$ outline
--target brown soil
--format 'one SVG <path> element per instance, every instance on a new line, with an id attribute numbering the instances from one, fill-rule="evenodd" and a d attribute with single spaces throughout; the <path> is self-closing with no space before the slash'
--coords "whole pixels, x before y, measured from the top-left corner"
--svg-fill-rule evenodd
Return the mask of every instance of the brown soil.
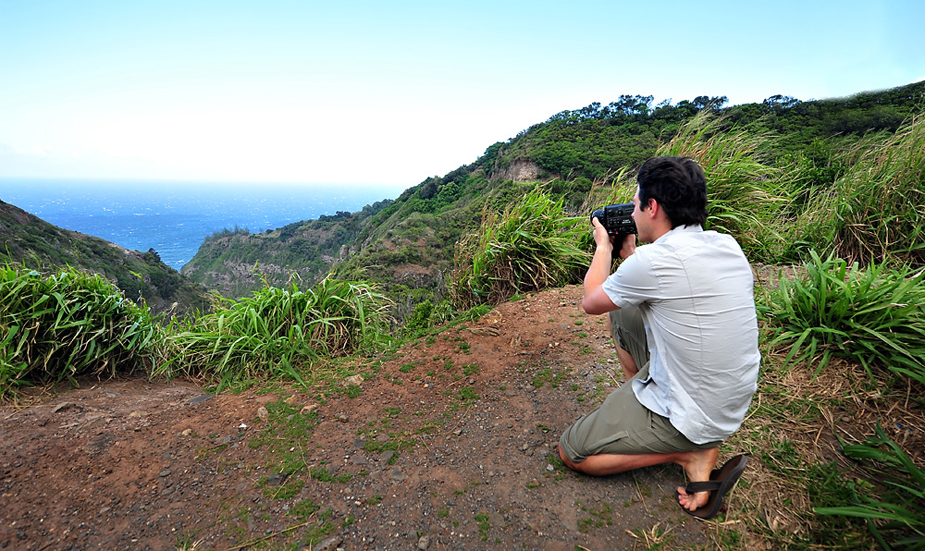
<path id="1" fill-rule="evenodd" d="M 338 392 L 318 401 L 318 393 L 297 386 L 210 395 L 193 382 L 138 379 L 84 382 L 79 389 L 33 397 L 29 407 L 0 407 L 0 548 L 30 550 L 135 549 L 524 549 L 599 550 L 648 548 L 659 537 L 673 541 L 669 546 L 708 545 L 708 525 L 683 513 L 676 503 L 675 486 L 685 483 L 682 469 L 672 464 L 609 477 L 595 478 L 568 472 L 554 454 L 561 431 L 619 384 L 619 368 L 601 317 L 585 316 L 579 308 L 580 287 L 566 287 L 507 303 L 472 324 L 452 326 L 433 338 L 416 341 L 389 356 L 357 362 L 354 372 L 368 374 L 357 397 Z M 283 423 L 317 423 L 281 449 L 271 433 Z M 274 419 L 275 411 L 295 413 Z"/>

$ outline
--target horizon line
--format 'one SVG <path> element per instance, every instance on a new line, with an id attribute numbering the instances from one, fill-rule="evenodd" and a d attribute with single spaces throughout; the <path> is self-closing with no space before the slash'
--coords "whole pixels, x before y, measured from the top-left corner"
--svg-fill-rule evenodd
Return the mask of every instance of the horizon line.
<path id="1" fill-rule="evenodd" d="M 122 183 L 126 182 L 162 184 L 166 183 L 185 184 L 202 184 L 225 185 L 230 184 L 298 186 L 344 186 L 357 187 L 364 186 L 387 187 L 396 187 L 400 186 L 411 187 L 418 184 L 378 182 L 313 181 L 275 180 L 241 180 L 185 178 L 161 178 L 127 177 L 45 176 L 8 176 L 0 175 L 0 181 L 31 181 L 64 182 Z"/>

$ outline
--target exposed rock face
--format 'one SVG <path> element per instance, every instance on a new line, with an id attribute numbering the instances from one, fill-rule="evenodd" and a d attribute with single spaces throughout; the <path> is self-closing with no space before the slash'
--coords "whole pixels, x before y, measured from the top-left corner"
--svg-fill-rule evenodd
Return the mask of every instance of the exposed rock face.
<path id="1" fill-rule="evenodd" d="M 494 179 L 511 180 L 518 182 L 528 182 L 537 180 L 542 170 L 537 164 L 528 160 L 522 159 L 515 161 L 508 167 L 494 174 Z"/>

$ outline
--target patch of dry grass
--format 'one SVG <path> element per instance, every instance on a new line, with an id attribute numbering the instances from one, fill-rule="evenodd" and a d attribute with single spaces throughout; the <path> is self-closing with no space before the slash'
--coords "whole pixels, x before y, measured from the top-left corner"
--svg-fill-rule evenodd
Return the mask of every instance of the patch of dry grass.
<path id="1" fill-rule="evenodd" d="M 826 496 L 818 488 L 835 493 L 848 481 L 864 481 L 871 476 L 862 465 L 842 454 L 842 444 L 858 444 L 874 433 L 877 423 L 920 466 L 925 465 L 925 413 L 910 381 L 904 392 L 888 389 L 885 381 L 872 380 L 862 366 L 842 360 L 835 361 L 815 378 L 804 365 L 782 370 L 783 354 L 766 351 L 759 390 L 754 399 L 752 409 L 743 426 L 726 444 L 739 453 L 744 450 L 758 460 L 750 461 L 742 480 L 728 503 L 729 509 L 724 521 L 714 522 L 708 530 L 717 549 L 876 549 L 876 542 L 861 521 L 822 517 L 813 511 Z M 819 541 L 818 534 L 836 530 L 840 532 L 839 541 Z"/>

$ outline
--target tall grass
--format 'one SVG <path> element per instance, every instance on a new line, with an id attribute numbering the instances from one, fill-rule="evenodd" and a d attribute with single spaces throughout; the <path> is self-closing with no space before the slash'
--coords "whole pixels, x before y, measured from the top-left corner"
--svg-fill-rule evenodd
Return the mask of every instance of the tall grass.
<path id="1" fill-rule="evenodd" d="M 786 187 L 781 185 L 778 170 L 764 163 L 761 154 L 762 146 L 770 137 L 725 127 L 724 119 L 715 117 L 705 110 L 680 128 L 675 137 L 657 150 L 657 155 L 684 156 L 694 158 L 705 171 L 708 190 L 708 210 L 707 227 L 734 236 L 752 261 L 770 261 L 778 257 L 786 244 L 786 240 L 781 230 L 787 223 L 781 219 L 781 208 L 790 200 Z"/>
<path id="2" fill-rule="evenodd" d="M 174 359 L 158 371 L 170 375 L 184 374 L 202 377 L 215 382 L 220 389 L 236 383 L 282 376 L 289 377 L 303 383 L 303 368 L 319 358 L 348 355 L 374 343 L 387 329 L 385 315 L 386 299 L 366 284 L 325 279 L 304 292 L 294 284 L 286 289 L 266 287 L 241 300 L 220 299 L 213 312 L 195 320 L 171 337 Z"/>
<path id="3" fill-rule="evenodd" d="M 464 310 L 483 303 L 495 305 L 507 300 L 516 294 L 578 282 L 590 262 L 590 218 L 586 215 L 571 218 L 563 210 L 563 199 L 552 200 L 542 186 L 538 186 L 502 213 L 484 212 L 480 230 L 464 237 L 457 245 L 454 271 L 450 285 L 453 302 L 459 308 Z"/>
<path id="4" fill-rule="evenodd" d="M 624 167 L 607 175 L 603 179 L 594 181 L 586 199 L 581 208 L 581 212 L 588 214 L 607 205 L 627 203 L 631 202 L 637 188 L 635 173 Z"/>
<path id="5" fill-rule="evenodd" d="M 44 276 L 37 271 L 7 265 L 0 270 L 0 358 L 0 397 L 7 396 L 20 387 L 37 383 L 69 381 L 80 375 L 111 376 L 119 372 L 130 372 L 137 369 L 148 370 L 156 350 L 165 337 L 164 329 L 150 313 L 145 304 L 137 305 L 125 298 L 121 291 L 100 276 L 67 268 L 55 274 Z"/>
<path id="6" fill-rule="evenodd" d="M 882 263 L 861 269 L 856 263 L 849 268 L 847 261 L 830 257 L 823 261 L 815 251 L 811 251 L 811 261 L 805 264 L 805 274 L 794 279 L 781 278 L 778 287 L 769 289 L 759 300 L 758 310 L 766 322 L 772 345 L 789 348 L 785 363 L 805 361 L 817 365 L 816 373 L 825 368 L 832 357 L 841 357 L 859 363 L 872 375 L 874 369 L 886 369 L 896 374 L 909 377 L 925 386 L 925 270 L 893 269 Z"/>
<path id="7" fill-rule="evenodd" d="M 818 249 L 828 251 L 848 261 L 864 264 L 888 261 L 925 267 L 925 156 L 925 116 L 919 115 L 885 141 L 862 140 L 844 156 L 850 160 L 850 170 L 829 188 L 815 195 L 797 222 L 798 240 L 807 242 Z"/>

